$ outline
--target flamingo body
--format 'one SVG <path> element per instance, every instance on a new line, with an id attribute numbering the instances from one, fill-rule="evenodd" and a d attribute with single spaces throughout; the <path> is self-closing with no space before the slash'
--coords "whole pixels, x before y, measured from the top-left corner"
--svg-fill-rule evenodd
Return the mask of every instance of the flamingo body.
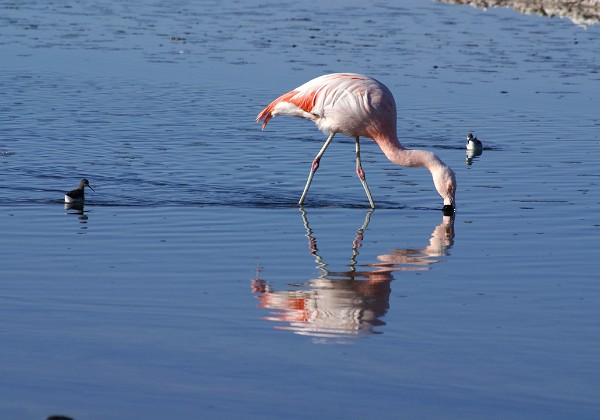
<path id="1" fill-rule="evenodd" d="M 382 131 L 395 134 L 396 126 L 396 106 L 393 96 L 386 86 L 374 79 L 363 75 L 344 73 L 337 73 L 318 77 L 279 97 L 263 110 L 258 116 L 258 120 L 263 120 L 263 130 L 272 117 L 281 114 L 302 117 L 313 120 L 319 129 L 328 134 L 332 132 L 345 134 L 350 137 L 365 137 L 372 138 L 376 136 Z"/>
<path id="2" fill-rule="evenodd" d="M 307 192 L 322 155 L 336 133 L 341 133 L 355 139 L 357 164 L 356 171 L 364 187 L 372 208 L 374 206 L 360 161 L 359 137 L 367 137 L 373 139 L 379 146 L 390 161 L 402 166 L 425 166 L 432 174 L 435 187 L 444 200 L 444 212 L 454 212 L 456 181 L 453 171 L 434 154 L 423 150 L 410 150 L 401 145 L 397 138 L 396 125 L 397 117 L 395 101 L 392 94 L 386 86 L 371 77 L 350 73 L 335 73 L 318 77 L 279 97 L 269 104 L 257 117 L 257 121 L 262 121 L 263 130 L 271 118 L 278 115 L 286 115 L 300 117 L 312 120 L 322 132 L 328 133 L 329 137 L 321 150 L 314 160 L 304 192 L 298 205 L 302 205 Z"/>

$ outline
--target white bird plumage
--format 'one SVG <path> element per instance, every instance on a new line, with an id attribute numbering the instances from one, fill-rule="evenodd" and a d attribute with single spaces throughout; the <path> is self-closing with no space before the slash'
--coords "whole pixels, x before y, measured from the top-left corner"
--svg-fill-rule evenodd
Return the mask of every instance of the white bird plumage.
<path id="1" fill-rule="evenodd" d="M 467 136 L 467 142 L 466 146 L 467 150 L 471 150 L 478 151 L 482 150 L 483 146 L 481 141 L 476 137 L 474 137 L 472 133 L 468 133 Z"/>

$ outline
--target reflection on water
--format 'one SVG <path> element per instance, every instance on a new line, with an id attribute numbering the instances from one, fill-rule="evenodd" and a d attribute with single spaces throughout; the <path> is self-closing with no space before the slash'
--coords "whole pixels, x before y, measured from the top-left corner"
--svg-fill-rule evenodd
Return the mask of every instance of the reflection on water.
<path id="1" fill-rule="evenodd" d="M 88 217 L 84 209 L 84 203 L 64 203 L 64 207 L 67 213 L 73 215 L 77 215 L 79 220 L 81 224 L 87 224 Z M 82 229 L 86 229 L 86 227 L 82 225 Z"/>
<path id="2" fill-rule="evenodd" d="M 396 249 L 387 254 L 379 255 L 374 263 L 358 264 L 357 259 L 365 231 L 371 219 L 373 209 L 367 212 L 362 226 L 358 229 L 353 243 L 347 271 L 330 271 L 327 264 L 319 254 L 316 236 L 310 227 L 306 211 L 301 209 L 302 218 L 306 232 L 310 253 L 315 257 L 316 267 L 321 273 L 320 277 L 286 290 L 275 290 L 269 282 L 260 277 L 260 269 L 252 283 L 252 291 L 259 300 L 259 307 L 272 310 L 264 319 L 281 323 L 275 328 L 313 337 L 315 343 L 349 343 L 352 338 L 362 337 L 369 334 L 382 334 L 374 328 L 386 325 L 382 319 L 389 308 L 389 300 L 394 271 L 428 270 L 431 265 L 440 261 L 439 257 L 447 256 L 454 239 L 454 216 L 443 216 L 441 224 L 435 227 L 427 245 L 422 248 L 412 248 Z"/>
<path id="3" fill-rule="evenodd" d="M 419 249 L 415 248 L 397 249 L 393 250 L 390 254 L 379 255 L 378 259 L 381 263 L 370 264 L 369 267 L 376 267 L 380 270 L 395 271 L 406 271 L 425 270 L 429 269 L 431 265 L 441 261 L 439 257 L 447 256 L 454 243 L 454 215 L 450 216 L 443 216 L 442 221 L 439 225 L 435 227 L 430 237 L 429 244 L 424 247 Z"/>
<path id="4" fill-rule="evenodd" d="M 361 275 L 360 272 L 356 272 L 357 257 L 359 254 L 358 249 L 362 246 L 362 242 L 365 229 L 367 228 L 374 210 L 375 209 L 369 209 L 366 214 L 363 224 L 358 230 L 352 245 L 352 252 L 349 265 L 350 269 L 349 271 L 339 273 L 330 271 L 326 269 L 327 265 L 318 253 L 317 241 L 309 224 L 307 213 L 304 208 L 300 208 L 301 215 L 308 240 L 309 249 L 311 254 L 315 257 L 315 262 L 317 263 L 317 267 L 322 273 L 322 278 L 327 277 L 354 278 Z"/>
<path id="5" fill-rule="evenodd" d="M 466 152 L 466 162 L 467 166 L 471 166 L 472 165 L 474 161 L 478 159 L 478 157 L 482 155 L 482 149 L 467 149 Z"/>

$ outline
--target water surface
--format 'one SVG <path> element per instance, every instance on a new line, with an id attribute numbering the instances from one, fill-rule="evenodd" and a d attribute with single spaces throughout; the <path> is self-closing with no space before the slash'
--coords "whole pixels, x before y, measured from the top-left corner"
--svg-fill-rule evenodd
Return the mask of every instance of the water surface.
<path id="1" fill-rule="evenodd" d="M 3 344 L 0 354 L 0 415 L 9 418 L 41 418 L 57 412 L 78 418 L 288 418 L 397 417 L 399 411 L 409 418 L 597 418 L 599 407 L 598 307 L 599 173 L 595 158 L 600 154 L 598 27 L 580 28 L 564 20 L 527 16 L 505 9 L 487 10 L 425 2 L 363 4 L 358 2 L 300 3 L 175 2 L 165 6 L 146 2 L 49 4 L 34 2 L 0 4 L 0 51 L 3 55 L 0 96 L 0 291 Z M 296 207 L 312 160 L 326 138 L 308 121 L 275 118 L 263 133 L 253 119 L 273 98 L 315 76 L 336 70 L 368 73 L 387 84 L 397 99 L 399 135 L 405 146 L 432 150 L 455 169 L 459 183 L 455 218 L 443 218 L 439 199 L 426 170 L 394 167 L 370 141 L 362 141 L 363 163 L 377 208 L 373 213 L 354 173 L 353 140 L 338 136 L 323 158 L 303 211 Z M 61 197 L 86 176 L 94 187 L 82 211 L 64 208 Z M 482 155 L 469 158 L 464 150 L 466 132 L 472 132 L 485 142 Z"/>

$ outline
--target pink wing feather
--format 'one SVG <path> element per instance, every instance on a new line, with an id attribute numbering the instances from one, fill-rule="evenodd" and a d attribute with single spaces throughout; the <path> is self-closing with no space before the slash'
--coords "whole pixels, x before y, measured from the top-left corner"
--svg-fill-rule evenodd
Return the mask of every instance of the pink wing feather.
<path id="1" fill-rule="evenodd" d="M 264 129 L 269 121 L 273 116 L 277 105 L 285 103 L 293 104 L 305 112 L 310 113 L 314 107 L 318 93 L 318 90 L 303 91 L 293 90 L 282 95 L 269 104 L 257 117 L 257 122 L 263 120 L 262 129 Z"/>

